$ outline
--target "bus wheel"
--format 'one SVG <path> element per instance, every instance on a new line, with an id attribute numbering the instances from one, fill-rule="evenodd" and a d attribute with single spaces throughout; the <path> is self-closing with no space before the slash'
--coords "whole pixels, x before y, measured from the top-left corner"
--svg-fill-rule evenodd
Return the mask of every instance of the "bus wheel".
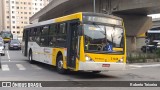
<path id="1" fill-rule="evenodd" d="M 59 56 L 57 59 L 56 66 L 56 70 L 57 68 L 58 73 L 62 74 L 66 73 L 66 71 L 63 67 L 63 60 L 62 56 Z"/>
<path id="2" fill-rule="evenodd" d="M 29 51 L 29 62 L 32 63 L 33 63 L 32 52 L 33 51 Z"/>

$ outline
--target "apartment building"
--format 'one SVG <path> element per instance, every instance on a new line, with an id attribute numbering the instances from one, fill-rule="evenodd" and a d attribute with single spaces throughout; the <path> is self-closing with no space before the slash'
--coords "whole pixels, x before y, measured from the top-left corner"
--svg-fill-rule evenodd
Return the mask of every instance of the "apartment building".
<path id="1" fill-rule="evenodd" d="M 49 3 L 49 0 L 0 0 L 0 5 L 1 3 L 0 8 L 1 8 L 0 11 L 0 30 L 4 30 L 11 31 L 13 34 L 19 36 L 17 37 L 22 37 L 23 31 L 23 27 L 29 24 L 29 18 L 33 15 L 40 10 Z"/>
<path id="2" fill-rule="evenodd" d="M 0 32 L 2 29 L 2 1 L 0 0 Z"/>

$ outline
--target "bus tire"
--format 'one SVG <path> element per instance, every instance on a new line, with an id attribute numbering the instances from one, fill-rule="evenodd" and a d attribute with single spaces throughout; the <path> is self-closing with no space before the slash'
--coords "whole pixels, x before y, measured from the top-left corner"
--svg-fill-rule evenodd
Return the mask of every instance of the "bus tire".
<path id="1" fill-rule="evenodd" d="M 92 73 L 97 74 L 101 72 L 102 71 L 92 71 Z"/>
<path id="2" fill-rule="evenodd" d="M 56 61 L 56 66 L 57 72 L 61 74 L 65 74 L 66 73 L 66 69 L 63 68 L 63 57 L 62 56 L 58 56 L 57 61 L 56 59 L 57 63 Z"/>
<path id="3" fill-rule="evenodd" d="M 34 62 L 32 56 L 32 51 L 29 51 L 29 62 L 32 64 Z"/>

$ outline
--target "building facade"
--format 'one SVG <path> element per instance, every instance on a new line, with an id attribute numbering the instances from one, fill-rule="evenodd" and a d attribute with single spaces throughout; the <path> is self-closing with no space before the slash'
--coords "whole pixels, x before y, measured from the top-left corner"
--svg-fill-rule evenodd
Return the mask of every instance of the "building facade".
<path id="1" fill-rule="evenodd" d="M 0 6 L 1 10 L 0 11 L 0 30 L 5 30 L 10 31 L 14 34 L 12 35 L 16 35 L 20 38 L 22 37 L 23 29 L 23 27 L 29 24 L 29 18 L 33 15 L 40 10 L 49 3 L 49 0 L 0 0 L 1 5 Z"/>
<path id="2" fill-rule="evenodd" d="M 2 0 L 0 0 L 0 32 L 2 29 Z"/>

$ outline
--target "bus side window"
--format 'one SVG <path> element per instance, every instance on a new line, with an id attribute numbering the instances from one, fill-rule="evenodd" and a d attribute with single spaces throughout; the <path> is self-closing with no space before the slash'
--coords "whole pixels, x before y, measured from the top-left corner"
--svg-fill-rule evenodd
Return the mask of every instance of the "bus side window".
<path id="1" fill-rule="evenodd" d="M 49 35 L 51 36 L 55 36 L 56 34 L 56 25 L 55 24 L 51 24 L 49 27 L 50 27 L 49 30 Z"/>
<path id="2" fill-rule="evenodd" d="M 40 46 L 48 46 L 48 36 L 41 36 L 40 39 Z"/>
<path id="3" fill-rule="evenodd" d="M 42 31 L 42 35 L 45 36 L 46 35 L 47 37 L 49 30 L 49 26 L 46 25 L 46 26 L 41 27 Z"/>
<path id="4" fill-rule="evenodd" d="M 48 39 L 49 26 L 47 25 L 42 27 L 41 26 L 41 31 L 42 33 L 40 37 L 40 45 L 43 46 L 49 46 Z"/>
<path id="5" fill-rule="evenodd" d="M 49 42 L 49 46 L 51 47 L 55 47 L 56 39 L 57 38 L 53 36 L 49 36 L 48 40 Z"/>
<path id="6" fill-rule="evenodd" d="M 40 27 L 37 27 L 36 38 L 35 36 L 35 40 L 40 46 L 40 40 L 41 32 Z"/>
<path id="7" fill-rule="evenodd" d="M 37 27 L 37 36 L 41 36 L 42 32 L 41 27 Z"/>
<path id="8" fill-rule="evenodd" d="M 60 24 L 55 24 L 55 32 L 57 35 L 60 31 Z"/>
<path id="9" fill-rule="evenodd" d="M 55 47 L 56 39 L 56 25 L 54 24 L 52 24 L 48 27 L 50 27 L 49 30 L 49 35 L 48 40 L 50 48 L 51 47 Z"/>
<path id="10" fill-rule="evenodd" d="M 34 28 L 34 30 L 33 35 L 36 36 L 37 32 L 37 28 Z"/>
<path id="11" fill-rule="evenodd" d="M 32 31 L 32 40 L 35 41 L 36 41 L 36 38 L 37 28 L 33 28 Z"/>
<path id="12" fill-rule="evenodd" d="M 32 38 L 32 33 L 31 29 L 32 28 L 28 29 L 29 41 L 33 41 Z"/>
<path id="13" fill-rule="evenodd" d="M 24 29 L 23 33 L 23 37 L 22 41 L 25 41 L 26 37 L 26 29 Z"/>
<path id="14" fill-rule="evenodd" d="M 62 23 L 61 25 L 60 23 L 60 33 L 65 34 L 66 34 L 66 23 Z"/>
<path id="15" fill-rule="evenodd" d="M 66 40 L 67 42 L 66 37 L 67 39 L 66 35 L 67 37 L 66 29 L 67 31 L 66 24 L 67 23 L 61 23 L 57 25 L 57 30 L 59 31 L 55 33 L 57 33 L 56 38 L 56 46 L 59 47 L 66 47 Z"/>
<path id="16" fill-rule="evenodd" d="M 30 30 L 30 34 L 29 35 L 31 36 L 29 37 L 30 41 L 35 41 L 35 39 L 34 28 L 31 28 Z"/>

